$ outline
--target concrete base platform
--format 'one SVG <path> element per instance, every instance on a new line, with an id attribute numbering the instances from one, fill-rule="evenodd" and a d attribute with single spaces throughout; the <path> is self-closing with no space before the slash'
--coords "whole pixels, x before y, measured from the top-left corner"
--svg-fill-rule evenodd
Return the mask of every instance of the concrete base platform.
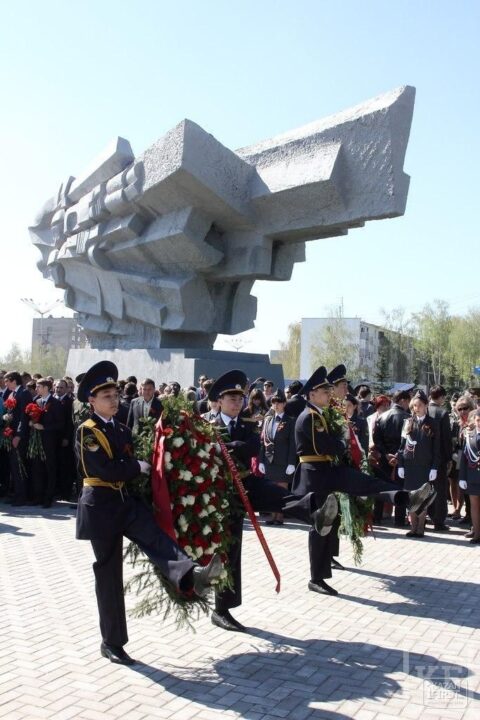
<path id="1" fill-rule="evenodd" d="M 103 350 L 86 348 L 70 350 L 67 365 L 67 375 L 74 377 L 101 360 L 111 360 L 118 366 L 120 379 L 134 374 L 139 380 L 146 377 L 154 379 L 157 384 L 161 382 L 178 381 L 182 387 L 197 385 L 199 376 L 203 374 L 215 378 L 232 369 L 242 369 L 251 381 L 261 376 L 273 380 L 275 387 L 283 387 L 284 380 L 282 365 L 270 363 L 269 355 L 207 349 L 153 349 Z"/>

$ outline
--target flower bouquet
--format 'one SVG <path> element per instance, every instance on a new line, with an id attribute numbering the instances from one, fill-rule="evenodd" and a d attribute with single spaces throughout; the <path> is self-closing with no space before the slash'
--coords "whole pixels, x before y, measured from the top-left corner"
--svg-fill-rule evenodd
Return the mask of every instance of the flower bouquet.
<path id="1" fill-rule="evenodd" d="M 151 508 L 160 527 L 175 540 L 190 558 L 201 565 L 208 565 L 214 553 L 219 553 L 225 562 L 232 540 L 228 519 L 232 502 L 233 488 L 232 479 L 216 438 L 215 429 L 193 412 L 193 404 L 182 398 L 169 397 L 164 400 L 164 411 L 157 425 L 155 418 L 145 418 L 134 440 L 135 456 L 152 463 L 151 479 L 141 475 L 128 485 L 129 492 L 141 498 Z M 143 599 L 132 611 L 137 617 L 163 610 L 165 616 L 175 611 L 178 626 L 188 623 L 202 611 L 209 611 L 208 601 L 191 594 L 180 593 L 162 577 L 155 566 L 141 556 L 138 548 L 132 542 L 125 553 L 134 567 L 140 562 L 142 570 L 128 581 L 126 589 L 144 593 Z M 217 582 L 218 589 L 229 587 L 232 581 L 226 568 Z"/>
<path id="2" fill-rule="evenodd" d="M 45 410 L 41 408 L 35 403 L 29 403 L 25 409 L 25 414 L 30 418 L 30 433 L 27 451 L 27 457 L 31 459 L 38 459 L 42 461 L 46 459 L 41 435 L 41 431 L 34 427 L 36 424 L 40 423 Z"/>
<path id="3" fill-rule="evenodd" d="M 10 452 L 12 448 L 12 439 L 15 433 L 14 429 L 10 426 L 13 419 L 13 411 L 18 403 L 14 397 L 8 397 L 4 402 L 4 407 L 7 411 L 3 416 L 3 427 L 0 440 L 0 447 L 4 448 L 8 452 Z"/>
<path id="4" fill-rule="evenodd" d="M 361 564 L 363 556 L 363 545 L 362 538 L 366 535 L 371 524 L 373 501 L 369 498 L 356 497 L 343 493 L 336 493 L 339 505 L 340 515 L 340 523 L 339 532 L 350 539 L 355 565 Z M 328 431 L 333 434 L 342 435 L 347 442 L 346 460 L 348 464 L 366 474 L 370 474 L 370 469 L 368 461 L 353 431 L 349 426 L 342 404 L 337 399 L 332 399 L 330 406 L 323 411 L 323 415 Z M 335 462 L 343 462 L 338 457 Z"/>

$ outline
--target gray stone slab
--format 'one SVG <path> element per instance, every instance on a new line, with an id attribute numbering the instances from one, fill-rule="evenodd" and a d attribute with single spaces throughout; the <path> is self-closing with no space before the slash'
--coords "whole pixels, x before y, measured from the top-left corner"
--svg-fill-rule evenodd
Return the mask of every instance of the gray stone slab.
<path id="1" fill-rule="evenodd" d="M 283 281 L 290 279 L 294 264 L 305 260 L 305 241 L 342 235 L 370 220 L 395 217 L 405 212 L 409 181 L 403 167 L 413 111 L 415 91 L 412 87 L 401 87 L 346 111 L 240 150 L 232 151 L 191 120 L 182 121 L 136 158 L 127 141 L 120 138 L 77 180 L 70 176 L 41 210 L 29 232 L 42 257 L 39 266 L 45 277 L 66 290 L 65 303 L 76 311 L 93 347 L 98 349 L 203 347 L 211 349 L 218 333 L 235 334 L 255 327 L 256 299 L 250 292 L 256 279 Z"/>

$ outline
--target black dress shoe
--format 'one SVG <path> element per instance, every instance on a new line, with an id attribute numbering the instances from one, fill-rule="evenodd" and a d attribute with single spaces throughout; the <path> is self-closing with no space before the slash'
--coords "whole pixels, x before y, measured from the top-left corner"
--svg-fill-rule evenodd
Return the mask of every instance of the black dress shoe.
<path id="1" fill-rule="evenodd" d="M 338 591 L 332 587 L 327 584 L 324 580 L 319 580 L 317 581 L 309 581 L 308 585 L 308 589 L 312 591 L 316 592 L 320 594 L 325 594 L 333 596 L 338 596 Z"/>
<path id="2" fill-rule="evenodd" d="M 101 655 L 109 660 L 113 663 L 117 664 L 128 665 L 134 665 L 137 661 L 130 657 L 125 651 L 123 647 L 110 645 L 106 643 L 102 642 L 100 648 Z"/>
<path id="3" fill-rule="evenodd" d="M 208 565 L 203 567 L 199 566 L 194 567 L 193 572 L 193 589 L 196 595 L 203 597 L 207 594 L 211 587 L 213 580 L 218 579 L 223 571 L 223 566 L 220 555 L 217 554 L 213 556 Z"/>
<path id="4" fill-rule="evenodd" d="M 334 558 L 332 558 L 331 561 L 331 565 L 332 569 L 344 570 L 346 569 L 339 561 Z"/>
<path id="5" fill-rule="evenodd" d="M 322 537 L 327 535 L 331 530 L 334 521 L 338 514 L 338 503 L 335 495 L 331 492 L 327 497 L 323 505 L 312 514 L 313 525 L 317 533 L 321 535 Z"/>
<path id="6" fill-rule="evenodd" d="M 247 631 L 246 627 L 233 618 L 233 617 L 228 610 L 220 614 L 217 610 L 212 612 L 211 619 L 212 624 L 224 630 L 235 632 L 245 632 Z"/>
<path id="7" fill-rule="evenodd" d="M 450 530 L 450 526 L 439 524 L 435 524 L 433 528 L 433 531 L 436 532 L 449 532 Z"/>
<path id="8" fill-rule="evenodd" d="M 480 544 L 480 537 L 474 538 L 476 537 L 474 537 L 469 540 L 469 543 L 474 544 Z"/>
<path id="9" fill-rule="evenodd" d="M 471 519 L 469 516 L 465 515 L 459 522 L 459 525 L 471 525 Z"/>

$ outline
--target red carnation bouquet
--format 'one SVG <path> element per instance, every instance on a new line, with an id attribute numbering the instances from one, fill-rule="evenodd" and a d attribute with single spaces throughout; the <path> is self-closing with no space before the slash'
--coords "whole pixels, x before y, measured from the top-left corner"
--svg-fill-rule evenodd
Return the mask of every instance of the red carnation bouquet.
<path id="1" fill-rule="evenodd" d="M 8 452 L 10 452 L 12 448 L 12 441 L 15 431 L 11 425 L 13 418 L 13 411 L 18 403 L 14 397 L 9 397 L 4 401 L 3 405 L 7 412 L 3 416 L 3 427 L 0 439 L 0 447 L 4 448 Z"/>
<path id="2" fill-rule="evenodd" d="M 34 427 L 35 425 L 40 423 L 45 410 L 41 408 L 35 403 L 29 403 L 25 409 L 25 414 L 29 417 L 30 431 L 29 440 L 27 450 L 27 457 L 31 459 L 38 459 L 42 461 L 46 459 L 40 430 Z"/>

